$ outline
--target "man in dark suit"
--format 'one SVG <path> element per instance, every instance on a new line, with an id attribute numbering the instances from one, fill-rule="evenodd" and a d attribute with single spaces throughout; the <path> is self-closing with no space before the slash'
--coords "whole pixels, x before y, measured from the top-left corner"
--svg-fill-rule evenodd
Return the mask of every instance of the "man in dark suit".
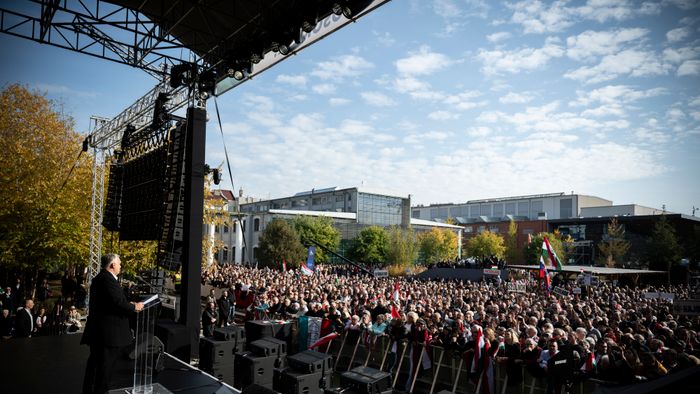
<path id="1" fill-rule="evenodd" d="M 83 394 L 108 392 L 111 375 L 116 361 L 124 348 L 132 343 L 133 339 L 129 326 L 129 317 L 131 313 L 140 312 L 144 307 L 143 303 L 129 303 L 126 298 L 117 278 L 121 270 L 121 262 L 119 256 L 115 254 L 102 255 L 101 264 L 102 270 L 93 280 L 90 286 L 89 314 L 87 320 L 81 343 L 90 345 L 90 355 L 87 362 L 83 387 Z"/>
<path id="2" fill-rule="evenodd" d="M 34 330 L 34 319 L 33 315 L 31 311 L 34 305 L 33 300 L 28 298 L 25 302 L 25 306 L 17 312 L 15 319 L 15 331 L 14 335 L 18 338 L 30 338 Z"/>

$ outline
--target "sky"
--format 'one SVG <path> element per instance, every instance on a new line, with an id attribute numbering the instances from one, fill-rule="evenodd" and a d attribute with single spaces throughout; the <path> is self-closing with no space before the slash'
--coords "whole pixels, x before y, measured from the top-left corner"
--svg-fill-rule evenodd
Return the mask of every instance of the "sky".
<path id="1" fill-rule="evenodd" d="M 211 99 L 208 108 L 206 163 L 218 167 L 224 160 L 223 145 L 228 148 L 235 190 L 260 199 L 282 197 L 314 188 L 363 186 L 411 197 L 412 204 L 457 203 L 478 199 L 557 192 L 596 195 L 620 204 L 633 203 L 685 214 L 700 206 L 700 0 L 625 1 L 621 0 L 556 1 L 394 0 L 216 99 L 223 125 L 223 142 Z M 21 83 L 45 93 L 57 103 L 59 109 L 74 118 L 78 132 L 87 133 L 91 114 L 112 118 L 152 88 L 158 82 L 141 70 L 1 34 L 0 84 Z M 226 173 L 222 188 L 232 188 Z"/>

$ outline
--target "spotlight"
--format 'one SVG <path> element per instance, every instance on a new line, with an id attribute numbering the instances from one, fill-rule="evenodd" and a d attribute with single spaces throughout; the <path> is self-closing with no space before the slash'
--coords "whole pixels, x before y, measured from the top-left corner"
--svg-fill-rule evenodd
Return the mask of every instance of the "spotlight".
<path id="1" fill-rule="evenodd" d="M 253 52 L 251 55 L 250 59 L 251 63 L 256 64 L 257 64 L 262 60 L 262 56 L 259 53 Z"/>
<path id="2" fill-rule="evenodd" d="M 342 6 L 338 3 L 334 3 L 332 7 L 332 13 L 336 15 L 340 15 L 344 13 L 343 10 L 343 6 Z"/>
<path id="3" fill-rule="evenodd" d="M 343 0 L 342 2 L 333 5 L 333 12 L 335 13 L 337 8 L 340 8 L 342 13 L 346 18 L 351 19 L 356 16 L 362 11 L 369 6 L 372 0 Z"/>
<path id="4" fill-rule="evenodd" d="M 241 60 L 239 59 L 237 60 L 230 61 L 226 69 L 227 76 L 239 81 L 245 79 L 246 75 L 251 73 L 251 64 L 250 60 Z"/>
<path id="5" fill-rule="evenodd" d="M 302 20 L 301 28 L 304 32 L 309 33 L 313 31 L 316 25 L 316 21 L 312 22 L 309 20 L 304 20 L 303 22 Z"/>
<path id="6" fill-rule="evenodd" d="M 244 79 L 245 76 L 244 72 L 240 70 L 236 70 L 232 68 L 229 68 L 227 71 L 227 75 L 230 77 L 240 81 L 240 80 Z"/>

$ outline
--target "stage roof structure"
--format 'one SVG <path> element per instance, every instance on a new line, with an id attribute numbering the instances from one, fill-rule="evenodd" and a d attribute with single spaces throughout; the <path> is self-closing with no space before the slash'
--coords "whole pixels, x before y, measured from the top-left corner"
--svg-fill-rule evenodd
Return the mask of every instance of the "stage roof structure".
<path id="1" fill-rule="evenodd" d="M 633 269 L 614 268 L 589 266 L 569 265 L 562 265 L 562 270 L 560 271 L 553 267 L 547 267 L 547 271 L 552 272 L 577 273 L 590 273 L 601 276 L 614 275 L 629 275 L 652 274 L 665 274 L 668 272 L 662 271 L 657 271 Z M 540 267 L 539 265 L 508 265 L 508 269 L 514 269 L 537 270 L 539 271 Z"/>

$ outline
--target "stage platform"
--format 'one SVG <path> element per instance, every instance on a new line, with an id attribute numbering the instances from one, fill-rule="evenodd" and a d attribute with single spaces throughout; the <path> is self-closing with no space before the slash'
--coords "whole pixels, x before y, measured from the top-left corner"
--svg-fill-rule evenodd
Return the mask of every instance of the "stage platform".
<path id="1" fill-rule="evenodd" d="M 0 392 L 4 394 L 50 393 L 81 394 L 85 367 L 89 353 L 88 346 L 80 345 L 81 334 L 70 335 L 38 337 L 34 338 L 1 340 L 0 346 Z M 158 383 L 172 392 L 187 394 L 239 394 L 238 390 L 233 389 L 201 371 L 166 355 L 164 369 L 154 377 L 154 383 Z M 111 389 L 130 388 L 133 384 L 133 374 L 134 362 L 125 355 L 118 363 L 114 375 Z"/>

